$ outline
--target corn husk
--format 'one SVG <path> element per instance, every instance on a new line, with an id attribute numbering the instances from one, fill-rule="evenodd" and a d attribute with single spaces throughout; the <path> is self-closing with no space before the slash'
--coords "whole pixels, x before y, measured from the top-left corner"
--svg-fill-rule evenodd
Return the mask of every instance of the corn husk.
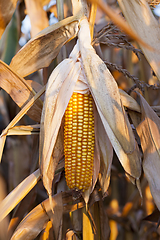
<path id="1" fill-rule="evenodd" d="M 104 139 L 99 141 L 99 149 L 101 149 L 101 141 L 106 141 L 111 143 L 123 167 L 133 183 L 137 182 L 138 183 L 141 172 L 141 168 L 139 154 L 136 142 L 128 120 L 122 105 L 119 92 L 118 87 L 113 77 L 101 59 L 96 54 L 92 47 L 89 32 L 89 25 L 87 19 L 83 18 L 80 24 L 80 30 L 78 34 L 78 41 L 70 55 L 69 59 L 62 61 L 53 72 L 50 77 L 46 88 L 46 92 L 41 121 L 40 144 L 40 166 L 43 182 L 50 197 L 52 192 L 51 188 L 55 170 L 58 162 L 51 160 L 52 153 L 54 148 L 65 111 L 73 91 L 80 92 L 84 92 L 90 90 L 96 105 L 96 111 L 99 115 L 104 129 Z M 101 152 L 103 159 L 105 168 L 103 174 L 103 178 L 101 175 L 101 183 L 104 188 L 105 193 L 109 184 L 109 174 L 111 166 L 112 150 L 106 159 L 104 151 L 105 147 L 103 143 Z M 88 202 L 89 196 L 97 179 L 99 170 L 99 154 L 95 147 L 94 172 L 92 186 L 84 194 L 85 201 Z M 106 151 L 112 149 L 110 144 Z"/>
<path id="2" fill-rule="evenodd" d="M 78 62 L 76 63 L 78 51 L 77 50 L 77 44 L 71 54 L 69 59 L 66 59 L 58 65 L 51 75 L 48 81 L 46 88 L 46 93 L 42 113 L 41 121 L 40 140 L 40 167 L 42 175 L 43 182 L 46 189 L 50 197 L 52 194 L 51 187 L 54 176 L 54 172 L 56 167 L 58 163 L 57 161 L 50 165 L 52 153 L 56 142 L 57 137 L 62 121 L 63 115 L 64 117 L 65 110 L 72 95 L 78 76 L 80 72 L 80 63 Z M 52 177 L 49 180 L 48 176 Z"/>
<path id="3" fill-rule="evenodd" d="M 95 52 L 91 45 L 91 40 L 89 34 L 89 28 L 88 23 L 86 19 L 82 20 L 80 25 L 81 27 L 78 35 L 79 37 L 79 42 L 82 61 L 84 71 L 88 82 L 89 88 L 91 92 L 93 97 L 99 114 L 107 134 L 118 157 L 121 163 L 125 170 L 131 178 L 138 180 L 141 174 L 141 168 L 139 152 L 131 127 L 124 110 L 122 105 L 118 88 L 116 82 L 111 74 L 103 62 L 98 56 Z"/>

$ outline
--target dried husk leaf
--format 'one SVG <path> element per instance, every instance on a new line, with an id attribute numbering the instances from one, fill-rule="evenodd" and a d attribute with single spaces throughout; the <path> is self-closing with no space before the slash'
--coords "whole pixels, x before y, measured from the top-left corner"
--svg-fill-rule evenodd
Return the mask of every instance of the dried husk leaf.
<path id="1" fill-rule="evenodd" d="M 159 37 L 160 33 L 159 24 L 155 17 L 153 16 L 152 12 L 147 3 L 146 0 L 137 1 L 137 0 L 130 1 L 126 0 L 118 0 L 118 2 L 127 21 L 132 28 L 142 40 L 146 42 L 149 45 L 154 47 L 155 51 L 151 51 L 142 44 L 140 43 L 141 48 L 145 56 L 159 80 L 160 80 L 160 70 L 159 66 L 160 60 L 160 50 Z"/>
<path id="2" fill-rule="evenodd" d="M 90 43 L 89 28 L 87 20 L 83 19 L 80 24 L 81 26 L 78 36 L 79 38 L 80 49 L 82 60 L 83 67 L 85 72 L 89 87 L 93 97 L 99 114 L 103 123 L 106 132 L 119 159 L 126 172 L 135 179 L 138 180 L 141 174 L 141 168 L 138 149 L 131 127 L 124 110 L 122 105 L 117 84 L 113 77 L 101 59 L 96 54 Z"/>
<path id="3" fill-rule="evenodd" d="M 142 121 L 137 128 L 137 132 L 140 138 L 141 142 L 141 144 L 144 156 L 143 163 L 143 169 L 146 177 L 148 181 L 150 187 L 151 193 L 158 208 L 160 211 L 160 120 L 156 114 L 149 105 L 143 97 L 139 94 L 140 98 L 141 107 L 142 113 Z"/>
<path id="4" fill-rule="evenodd" d="M 76 17 L 72 16 L 46 28 L 33 38 L 15 55 L 10 64 L 11 68 L 21 76 L 26 76 L 40 69 L 48 66 L 57 55 L 64 44 L 76 36 L 78 28 L 78 21 Z"/>
<path id="5" fill-rule="evenodd" d="M 17 1 L 18 0 L 8 0 L 10 1 L 1 0 L 0 7 L 0 39 L 6 27 L 11 19 L 16 7 Z"/>
<path id="6" fill-rule="evenodd" d="M 97 126 L 98 130 L 98 138 L 100 153 L 100 160 L 101 158 L 100 167 L 99 179 L 102 189 L 103 194 L 104 196 L 107 191 L 109 186 L 110 180 L 111 168 L 113 156 L 113 148 L 109 139 L 106 133 L 103 125 L 101 120 L 99 116 L 98 117 L 98 122 Z"/>
<path id="7" fill-rule="evenodd" d="M 0 87 L 4 89 L 11 97 L 20 108 L 24 108 L 23 107 L 31 98 L 35 96 L 36 92 L 33 90 L 32 85 L 33 85 L 34 89 L 35 87 L 36 89 L 38 84 L 33 84 L 35 83 L 30 81 L 28 82 L 19 76 L 6 64 L 2 61 L 0 61 Z M 34 105 L 28 112 L 27 114 L 34 120 L 38 122 L 40 121 L 41 114 L 42 108 L 42 101 L 38 100 Z"/>
<path id="8" fill-rule="evenodd" d="M 17 228 L 11 239 L 12 240 L 18 239 L 20 240 L 24 239 L 29 240 L 35 239 L 40 232 L 46 227 L 46 225 L 50 219 L 49 219 L 52 214 L 52 224 L 53 226 L 56 239 L 58 239 L 58 232 L 61 222 L 61 221 L 63 210 L 62 193 L 60 193 L 52 197 L 54 214 L 51 210 L 48 199 L 43 202 L 33 209 L 22 221 Z"/>
<path id="9" fill-rule="evenodd" d="M 69 59 L 66 59 L 58 65 L 56 69 L 52 73 L 48 81 L 46 89 L 46 93 L 42 113 L 41 123 L 40 138 L 40 167 L 42 175 L 43 183 L 50 197 L 53 194 L 51 188 L 55 169 L 58 163 L 58 159 L 51 160 L 52 152 L 54 148 L 63 117 L 67 106 L 69 101 L 71 97 L 77 80 L 80 72 L 80 63 L 76 62 L 77 58 L 78 50 L 76 45 L 71 54 Z"/>
<path id="10" fill-rule="evenodd" d="M 32 188 L 36 185 L 40 178 L 40 173 L 39 169 L 30 175 L 24 180 L 8 195 L 7 196 L 1 203 L 0 208 L 0 221 L 6 217 L 13 209 L 28 193 Z"/>

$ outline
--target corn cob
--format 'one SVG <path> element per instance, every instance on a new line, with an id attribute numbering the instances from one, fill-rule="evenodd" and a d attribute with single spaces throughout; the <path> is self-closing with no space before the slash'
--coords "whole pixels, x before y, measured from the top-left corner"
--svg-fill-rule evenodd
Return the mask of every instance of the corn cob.
<path id="1" fill-rule="evenodd" d="M 78 189 L 84 191 L 90 187 L 93 173 L 94 146 L 94 126 L 93 105 L 91 93 L 87 94 L 73 93 L 66 110 L 65 115 L 64 138 L 64 143 L 65 165 L 65 175 L 67 184 L 70 189 Z"/>

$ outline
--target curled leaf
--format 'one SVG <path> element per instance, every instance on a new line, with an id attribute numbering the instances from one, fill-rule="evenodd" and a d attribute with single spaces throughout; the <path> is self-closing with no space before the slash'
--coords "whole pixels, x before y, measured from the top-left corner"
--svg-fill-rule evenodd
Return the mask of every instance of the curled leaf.
<path id="1" fill-rule="evenodd" d="M 45 228 L 47 224 L 50 219 L 51 218 L 55 236 L 55 239 L 58 239 L 59 228 L 60 228 L 63 210 L 62 193 L 59 193 L 52 198 L 53 204 L 53 206 L 54 214 L 51 210 L 50 205 L 48 199 L 43 202 L 36 207 L 21 221 L 11 239 L 12 240 L 18 239 L 20 240 L 25 239 L 32 240 L 30 239 L 35 239 L 41 231 Z"/>
<path id="2" fill-rule="evenodd" d="M 35 96 L 36 92 L 33 89 L 33 88 L 37 89 L 38 88 L 37 85 L 39 84 L 33 84 L 35 83 L 30 81 L 28 82 L 19 76 L 6 64 L 2 61 L 0 61 L 0 87 L 4 89 L 11 97 L 20 108 L 24 108 L 23 107 L 31 98 Z M 36 121 L 40 121 L 42 106 L 42 101 L 40 100 L 38 100 L 34 105 L 28 112 L 28 115 L 33 119 Z"/>
<path id="3" fill-rule="evenodd" d="M 100 160 L 101 158 L 100 164 L 100 168 L 99 179 L 102 189 L 103 194 L 105 194 L 107 191 L 109 186 L 110 180 L 111 168 L 113 156 L 113 148 L 109 139 L 106 133 L 105 134 L 105 130 L 100 118 L 98 120 L 98 138 L 100 153 Z"/>
<path id="4" fill-rule="evenodd" d="M 137 100 L 133 100 L 135 99 L 133 98 L 124 91 L 120 89 L 119 90 L 119 91 L 121 99 L 123 106 L 124 106 L 130 109 L 131 110 L 133 110 L 139 112 L 141 111 L 139 104 L 135 101 Z"/>
<path id="5" fill-rule="evenodd" d="M 76 17 L 72 16 L 46 28 L 33 38 L 15 55 L 10 64 L 11 68 L 21 76 L 26 76 L 40 69 L 48 66 L 57 55 L 64 44 L 76 36 L 78 28 L 78 20 L 76 20 Z"/>
<path id="6" fill-rule="evenodd" d="M 8 137 L 10 135 L 26 135 L 39 134 L 40 130 L 40 125 L 36 124 L 38 125 L 23 126 L 17 126 L 13 127 L 8 130 L 8 135 L 7 133 Z"/>
<path id="7" fill-rule="evenodd" d="M 139 94 L 140 98 L 141 107 L 142 113 L 142 121 L 137 128 L 137 132 L 140 138 L 141 142 L 141 144 L 144 156 L 143 163 L 143 167 L 145 175 L 148 181 L 153 198 L 159 210 L 160 210 L 160 120 L 156 114 L 149 105 L 143 97 Z"/>

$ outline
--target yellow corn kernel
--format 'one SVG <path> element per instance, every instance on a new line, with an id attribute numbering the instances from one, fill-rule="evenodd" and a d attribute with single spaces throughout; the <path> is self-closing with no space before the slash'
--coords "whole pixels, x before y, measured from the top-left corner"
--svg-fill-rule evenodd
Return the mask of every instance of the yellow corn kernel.
<path id="1" fill-rule="evenodd" d="M 87 94 L 73 93 L 65 113 L 64 137 L 64 142 L 65 164 L 65 175 L 67 184 L 70 189 L 74 189 L 75 188 L 84 191 L 88 189 L 91 184 L 92 177 L 93 173 L 94 143 L 94 124 L 93 105 L 91 93 Z"/>

